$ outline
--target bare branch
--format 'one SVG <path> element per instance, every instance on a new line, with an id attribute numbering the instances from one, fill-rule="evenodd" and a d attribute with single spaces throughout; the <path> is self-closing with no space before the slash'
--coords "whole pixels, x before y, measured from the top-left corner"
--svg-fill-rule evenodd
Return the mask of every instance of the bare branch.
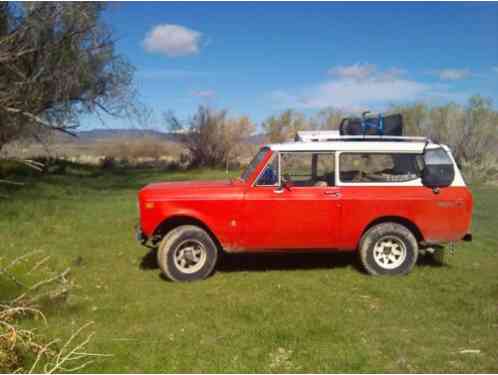
<path id="1" fill-rule="evenodd" d="M 112 35 L 102 20 L 100 14 L 104 8 L 101 3 L 55 2 L 40 2 L 19 4 L 2 7 L 2 23 L 9 26 L 0 30 L 0 146 L 17 139 L 36 139 L 38 134 L 49 129 L 75 136 L 74 131 L 79 125 L 79 119 L 82 114 L 101 112 L 111 116 L 127 116 L 135 103 L 135 91 L 133 85 L 133 68 L 123 57 L 116 53 Z"/>

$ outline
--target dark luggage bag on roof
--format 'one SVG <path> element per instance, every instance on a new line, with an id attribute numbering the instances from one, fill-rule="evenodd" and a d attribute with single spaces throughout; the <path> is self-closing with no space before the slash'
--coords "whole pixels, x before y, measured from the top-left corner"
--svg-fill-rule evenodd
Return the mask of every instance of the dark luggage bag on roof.
<path id="1" fill-rule="evenodd" d="M 340 135 L 362 136 L 363 135 L 378 135 L 401 136 L 403 135 L 403 120 L 401 114 L 380 115 L 373 117 L 368 117 L 364 115 L 362 118 L 358 117 L 353 117 L 345 118 L 341 121 L 339 129 Z"/>

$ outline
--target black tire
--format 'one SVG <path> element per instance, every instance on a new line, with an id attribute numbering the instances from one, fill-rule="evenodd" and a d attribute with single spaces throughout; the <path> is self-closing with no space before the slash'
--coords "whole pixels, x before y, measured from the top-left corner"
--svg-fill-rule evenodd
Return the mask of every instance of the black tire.
<path id="1" fill-rule="evenodd" d="M 164 275 L 171 280 L 182 282 L 206 279 L 213 271 L 217 261 L 218 253 L 218 249 L 215 243 L 209 234 L 201 228 L 193 225 L 185 225 L 174 228 L 161 241 L 157 254 L 159 267 Z M 197 257 L 192 256 L 194 250 L 202 254 Z M 186 251 L 189 256 L 182 256 Z M 200 258 L 199 262 L 195 263 L 196 258 Z"/>
<path id="2" fill-rule="evenodd" d="M 370 228 L 362 237 L 359 248 L 360 261 L 367 272 L 372 275 L 404 275 L 410 272 L 417 261 L 418 255 L 418 246 L 417 241 L 414 235 L 409 229 L 402 225 L 397 223 L 381 223 Z"/>

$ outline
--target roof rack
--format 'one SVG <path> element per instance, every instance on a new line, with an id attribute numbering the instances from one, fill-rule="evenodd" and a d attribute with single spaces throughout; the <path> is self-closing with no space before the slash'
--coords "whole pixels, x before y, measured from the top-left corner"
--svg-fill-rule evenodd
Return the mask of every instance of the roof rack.
<path id="1" fill-rule="evenodd" d="M 298 131 L 294 141 L 299 142 L 316 142 L 339 141 L 384 141 L 407 142 L 422 142 L 433 143 L 429 138 L 417 136 L 401 136 L 379 135 L 364 135 L 352 136 L 348 135 L 344 136 L 339 134 L 339 131 L 335 130 L 328 131 Z"/>

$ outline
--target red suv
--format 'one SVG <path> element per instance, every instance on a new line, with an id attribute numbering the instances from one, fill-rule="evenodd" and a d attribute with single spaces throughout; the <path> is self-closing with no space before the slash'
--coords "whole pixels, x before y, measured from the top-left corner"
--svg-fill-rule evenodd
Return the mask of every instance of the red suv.
<path id="1" fill-rule="evenodd" d="M 434 252 L 441 244 L 471 239 L 470 228 L 473 202 L 471 193 L 467 187 L 448 147 L 423 138 L 411 137 L 363 136 L 358 137 L 338 136 L 331 137 L 324 133 L 301 134 L 300 141 L 263 146 L 238 179 L 226 181 L 205 181 L 154 183 L 143 188 L 138 194 L 140 221 L 137 237 L 144 244 L 158 246 L 158 263 L 163 273 L 173 281 L 187 281 L 206 278 L 213 272 L 220 251 L 238 252 L 358 251 L 361 262 L 367 272 L 374 275 L 395 275 L 408 273 L 414 267 L 420 252 Z"/>

